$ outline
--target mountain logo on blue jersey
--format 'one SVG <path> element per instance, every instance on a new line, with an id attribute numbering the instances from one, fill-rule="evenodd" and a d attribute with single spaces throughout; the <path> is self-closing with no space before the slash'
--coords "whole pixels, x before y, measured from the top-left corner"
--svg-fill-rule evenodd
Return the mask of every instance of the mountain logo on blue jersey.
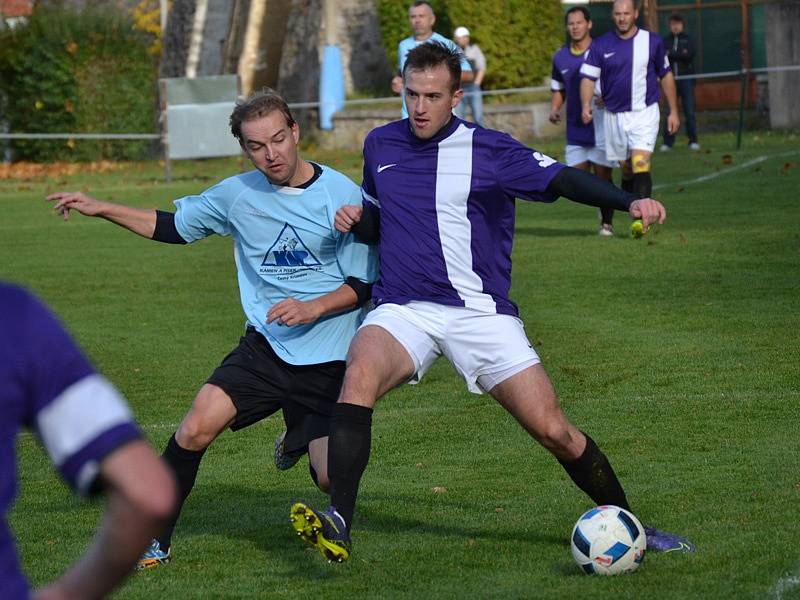
<path id="1" fill-rule="evenodd" d="M 261 266 L 298 267 L 319 266 L 322 264 L 303 242 L 301 238 L 293 227 L 286 223 L 273 244 L 266 253 Z"/>

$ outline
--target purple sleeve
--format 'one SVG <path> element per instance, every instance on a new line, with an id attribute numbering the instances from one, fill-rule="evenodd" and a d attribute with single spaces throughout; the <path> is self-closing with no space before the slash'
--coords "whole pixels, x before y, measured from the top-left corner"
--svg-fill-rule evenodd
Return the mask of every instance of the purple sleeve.
<path id="1" fill-rule="evenodd" d="M 364 203 L 371 203 L 379 207 L 373 174 L 374 172 L 372 161 L 372 153 L 371 149 L 373 145 L 373 135 L 369 133 L 365 141 L 363 151 L 363 176 L 361 188 Z"/>
<path id="2" fill-rule="evenodd" d="M 126 443 L 141 436 L 122 396 L 107 380 L 97 373 L 67 332 L 49 310 L 31 296 L 24 312 L 18 323 L 20 339 L 25 341 L 24 357 L 27 406 L 26 425 L 35 429 L 50 457 L 62 476 L 75 490 L 84 495 L 88 494 L 99 472 L 100 464 L 107 455 Z"/>
<path id="3" fill-rule="evenodd" d="M 494 146 L 495 173 L 498 184 L 508 195 L 526 200 L 548 202 L 552 202 L 559 196 L 546 190 L 554 176 L 565 166 L 549 156 L 525 146 L 507 134 L 497 136 Z"/>
<path id="4" fill-rule="evenodd" d="M 564 79 L 561 73 L 556 64 L 555 55 L 552 62 L 551 81 L 551 91 L 563 91 L 565 87 L 564 83 Z"/>
<path id="5" fill-rule="evenodd" d="M 669 62 L 669 58 L 665 50 L 662 38 L 659 36 L 651 34 L 653 39 L 655 40 L 654 57 L 657 76 L 661 79 L 668 73 L 671 72 L 671 67 Z"/>
<path id="6" fill-rule="evenodd" d="M 593 81 L 598 79 L 603 66 L 603 54 L 596 39 L 588 50 L 583 63 L 580 69 L 580 74 L 581 78 L 587 78 Z"/>

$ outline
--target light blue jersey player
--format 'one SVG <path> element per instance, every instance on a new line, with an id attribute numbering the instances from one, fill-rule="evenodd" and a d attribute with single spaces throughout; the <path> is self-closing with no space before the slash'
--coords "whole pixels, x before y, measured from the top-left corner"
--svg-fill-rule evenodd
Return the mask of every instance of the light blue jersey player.
<path id="1" fill-rule="evenodd" d="M 284 100 L 272 90 L 263 90 L 237 105 L 231 117 L 231 130 L 257 170 L 228 178 L 196 196 L 187 196 L 176 201 L 177 213 L 137 209 L 98 201 L 79 193 L 60 193 L 49 196 L 66 218 L 70 208 L 90 216 L 102 216 L 145 237 L 164 242 L 185 244 L 215 234 L 233 238 L 242 307 L 246 317 L 246 331 L 240 342 L 208 379 L 163 454 L 177 476 L 181 504 L 191 491 L 205 449 L 227 426 L 236 431 L 281 410 L 288 430 L 276 442 L 275 461 L 279 469 L 290 468 L 307 451 L 312 478 L 323 491 L 327 491 L 327 441 L 331 411 L 342 385 L 348 346 L 362 320 L 363 306 L 369 298 L 378 267 L 376 251 L 350 234 L 342 234 L 334 228 L 334 216 L 340 207 L 361 202 L 359 186 L 329 167 L 302 160 L 298 153 L 299 128 Z M 140 562 L 141 569 L 170 561 L 172 535 L 178 516 L 155 540 Z"/>
<path id="2" fill-rule="evenodd" d="M 473 77 L 472 68 L 466 57 L 455 42 L 433 31 L 433 27 L 436 21 L 436 17 L 432 7 L 429 2 L 417 0 L 411 4 L 408 12 L 409 22 L 413 32 L 412 35 L 400 41 L 398 45 L 398 56 L 397 73 L 392 82 L 392 88 L 394 92 L 403 95 L 402 114 L 403 119 L 408 118 L 409 114 L 406 106 L 402 75 L 408 53 L 422 43 L 437 42 L 444 44 L 448 47 L 459 52 L 461 57 L 462 82 L 472 81 Z"/>

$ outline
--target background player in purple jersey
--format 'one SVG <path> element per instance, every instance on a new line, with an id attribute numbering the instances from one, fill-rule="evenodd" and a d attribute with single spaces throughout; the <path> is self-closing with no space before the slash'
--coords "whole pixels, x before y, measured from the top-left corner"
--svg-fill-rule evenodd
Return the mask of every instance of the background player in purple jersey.
<path id="1" fill-rule="evenodd" d="M 639 13 L 633 0 L 615 0 L 612 13 L 615 29 L 594 40 L 580 73 L 584 79 L 581 83 L 582 119 L 587 125 L 593 118 L 592 101 L 596 80 L 600 79 L 605 109 L 606 154 L 609 159 L 619 161 L 622 168 L 622 188 L 641 197 L 649 197 L 652 191 L 651 158 L 658 134 L 660 117 L 659 108 L 659 85 L 663 90 L 669 106 L 666 129 L 674 135 L 680 124 L 677 112 L 676 86 L 662 40 L 658 35 L 638 28 L 636 22 Z"/>
<path id="2" fill-rule="evenodd" d="M 37 600 L 104 597 L 130 573 L 143 549 L 172 513 L 175 496 L 175 486 L 169 471 L 141 436 L 122 397 L 110 383 L 97 373 L 50 311 L 31 295 L 19 288 L 0 282 L 0 490 L 0 599 L 11 600 L 28 598 L 30 593 L 27 581 L 21 571 L 6 517 L 17 491 L 15 445 L 18 432 L 24 427 L 34 430 L 61 475 L 76 492 L 86 496 L 103 491 L 108 500 L 104 518 L 94 541 L 79 560 L 61 578 L 36 593 Z"/>
<path id="3" fill-rule="evenodd" d="M 595 206 L 610 206 L 625 211 L 649 224 L 666 220 L 665 208 L 655 199 L 640 199 L 584 171 L 565 166 L 498 131 L 475 126 L 450 114 L 461 98 L 459 56 L 441 44 L 430 43 L 410 51 L 403 76 L 410 117 L 376 128 L 368 135 L 364 145 L 363 207 L 343 207 L 336 215 L 337 228 L 371 239 L 379 238 L 381 274 L 372 291 L 376 308 L 368 314 L 350 346 L 342 392 L 332 413 L 329 446 L 330 507 L 322 512 L 298 501 L 289 514 L 296 532 L 330 560 L 345 561 L 352 551 L 350 531 L 359 485 L 370 454 L 372 412 L 377 399 L 402 383 L 418 381 L 440 355 L 446 356 L 465 380 L 471 392 L 491 394 L 541 444 L 557 458 L 576 485 L 597 503 L 628 507 L 627 497 L 607 458 L 590 437 L 575 427 L 562 411 L 552 385 L 526 335 L 515 304 L 508 298 L 511 282 L 511 248 L 515 219 L 515 198 L 552 203 L 559 195 Z M 691 550 L 691 545 L 680 537 L 647 527 L 648 547 L 654 550 Z"/>
<path id="4" fill-rule="evenodd" d="M 592 171 L 603 180 L 611 181 L 614 162 L 607 159 L 605 150 L 604 115 L 603 108 L 596 104 L 593 108 L 593 123 L 587 124 L 583 123 L 581 112 L 580 85 L 580 69 L 592 41 L 590 34 L 592 23 L 588 8 L 577 6 L 568 10 L 565 16 L 565 24 L 571 41 L 555 53 L 552 63 L 551 88 L 552 94 L 549 120 L 555 124 L 561 122 L 561 111 L 566 101 L 567 106 L 565 163 L 569 166 L 588 171 Z M 599 235 L 613 237 L 613 208 L 600 208 L 601 224 Z"/>

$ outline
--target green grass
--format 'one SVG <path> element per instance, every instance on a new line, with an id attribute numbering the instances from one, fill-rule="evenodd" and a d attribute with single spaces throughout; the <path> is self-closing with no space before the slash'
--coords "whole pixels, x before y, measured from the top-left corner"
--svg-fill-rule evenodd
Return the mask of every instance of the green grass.
<path id="1" fill-rule="evenodd" d="M 569 416 L 595 438 L 611 459 L 640 518 L 688 536 L 699 546 L 696 555 L 649 555 L 635 575 L 608 579 L 584 577 L 571 560 L 568 537 L 575 519 L 591 505 L 554 462 L 489 397 L 470 395 L 451 367 L 441 360 L 419 386 L 399 388 L 379 404 L 374 418 L 373 453 L 362 487 L 354 530 L 355 551 L 351 563 L 331 566 L 292 537 L 287 509 L 296 498 L 323 505 L 326 498 L 312 488 L 304 462 L 284 474 L 271 467 L 271 446 L 283 423 L 275 417 L 236 434 L 226 433 L 209 450 L 177 531 L 172 565 L 133 576 L 117 598 L 473 598 L 731 598 L 800 598 L 797 507 L 800 500 L 800 335 L 800 154 L 797 134 L 747 134 L 740 152 L 731 133 L 705 137 L 701 154 L 680 149 L 654 158 L 654 178 L 669 212 L 669 222 L 637 242 L 626 236 L 629 219 L 618 213 L 615 239 L 596 237 L 596 210 L 565 201 L 550 205 L 519 203 L 513 296 Z M 189 248 L 150 243 L 105 222 L 76 216 L 64 224 L 41 201 L 47 191 L 78 187 L 100 197 L 141 206 L 169 208 L 171 198 L 198 191 L 239 168 L 238 160 L 177 163 L 175 182 L 164 184 L 157 164 L 134 165 L 112 173 L 45 180 L 0 182 L 0 277 L 28 284 L 55 308 L 95 362 L 129 398 L 147 435 L 160 451 L 202 382 L 237 340 L 243 326 L 229 239 L 208 239 Z M 36 585 L 52 579 L 77 557 L 92 535 L 103 505 L 82 505 L 59 483 L 31 435 L 19 441 L 21 494 L 11 518 L 27 573 Z M 312 156 L 360 179 L 359 156 L 315 151 Z M 702 183 L 679 183 L 741 165 L 762 155 L 773 158 Z M 558 156 L 561 144 L 547 143 L 541 148 Z"/>

